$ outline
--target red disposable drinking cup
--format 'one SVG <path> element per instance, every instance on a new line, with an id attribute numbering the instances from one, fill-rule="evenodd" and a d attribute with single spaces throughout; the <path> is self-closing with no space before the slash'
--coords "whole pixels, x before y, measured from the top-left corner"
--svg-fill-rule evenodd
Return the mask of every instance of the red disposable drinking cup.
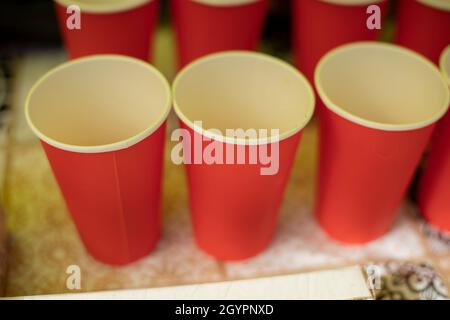
<path id="1" fill-rule="evenodd" d="M 296 65 L 307 77 L 312 83 L 314 76 L 314 71 L 318 62 L 323 55 L 333 48 L 343 44 L 357 41 L 370 40 L 376 40 L 380 30 L 374 29 L 367 28 L 367 21 L 370 16 L 367 10 L 370 5 L 376 5 L 381 9 L 381 19 L 386 14 L 388 1 L 372 0 L 293 0 L 293 39 Z"/>
<path id="2" fill-rule="evenodd" d="M 360 42 L 339 47 L 326 54 L 320 61 L 315 74 L 316 89 L 325 106 L 320 118 L 320 152 L 316 216 L 323 229 L 333 238 L 345 243 L 360 244 L 376 239 L 388 231 L 396 216 L 396 212 L 418 164 L 436 123 L 447 111 L 449 100 L 449 91 L 438 70 L 432 63 L 413 51 L 394 45 L 372 42 Z"/>
<path id="3" fill-rule="evenodd" d="M 398 9 L 396 43 L 405 46 L 422 54 L 438 65 L 440 55 L 444 49 L 450 42 L 450 1 L 446 0 L 400 0 Z"/>
<path id="4" fill-rule="evenodd" d="M 52 169 L 81 238 L 89 252 L 99 261 L 114 265 L 123 265 L 134 261 L 148 254 L 156 245 L 160 232 L 160 208 L 161 180 L 166 119 L 171 106 L 170 88 L 166 80 L 156 69 L 144 62 L 130 57 L 110 55 L 99 55 L 79 59 L 63 64 L 45 75 L 31 89 L 26 102 L 26 118 L 32 130 L 40 139 Z"/>
<path id="5" fill-rule="evenodd" d="M 448 112 L 439 122 L 433 135 L 431 144 L 432 148 L 427 161 L 426 167 L 420 180 L 418 198 L 419 206 L 422 213 L 428 222 L 439 229 L 450 232 L 450 131 L 450 112 Z M 450 89 L 450 46 L 448 46 L 441 55 L 440 64 L 443 75 Z"/>
<path id="6" fill-rule="evenodd" d="M 230 50 L 254 50 L 258 45 L 262 33 L 268 2 L 268 0 L 171 0 L 171 12 L 174 23 L 178 49 L 179 66 L 181 67 L 198 58 L 211 53 Z"/>
<path id="7" fill-rule="evenodd" d="M 114 0 L 110 1 L 72 0 L 55 0 L 55 4 L 61 33 L 70 58 L 76 58 L 89 55 L 102 54 L 117 54 L 131 56 L 146 61 L 151 61 L 154 33 L 158 18 L 159 0 Z M 81 10 L 80 29 L 71 29 L 66 25 L 75 22 L 70 18 L 74 13 L 71 6 L 78 6 Z"/>
<path id="8" fill-rule="evenodd" d="M 266 248 L 271 241 L 275 230 L 278 213 L 302 131 L 313 114 L 315 99 L 313 91 L 306 79 L 293 67 L 279 60 L 263 54 L 239 51 L 209 55 L 189 65 L 179 73 L 173 85 L 174 107 L 180 121 L 183 134 L 183 154 L 187 170 L 191 213 L 196 241 L 203 250 L 220 260 L 240 260 L 256 255 Z M 230 132 L 239 129 L 245 131 L 246 135 Z M 208 160 L 208 154 L 215 154 L 215 161 Z M 266 151 L 270 161 L 262 160 Z M 264 136 L 263 129 L 269 130 Z M 258 158 L 252 162 L 251 157 Z"/>

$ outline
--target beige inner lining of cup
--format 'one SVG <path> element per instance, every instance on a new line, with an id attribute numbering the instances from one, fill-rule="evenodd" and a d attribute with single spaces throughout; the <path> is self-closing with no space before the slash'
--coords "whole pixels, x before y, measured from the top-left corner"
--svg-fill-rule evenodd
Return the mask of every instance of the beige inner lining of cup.
<path id="1" fill-rule="evenodd" d="M 329 109 L 354 122 L 375 128 L 397 130 L 417 128 L 434 122 L 444 114 L 448 106 L 449 95 L 439 71 L 429 62 L 422 57 L 408 50 L 393 45 L 372 43 L 358 43 L 350 45 L 343 46 L 328 53 L 320 62 L 316 71 L 316 84 L 320 95 Z"/>
<path id="2" fill-rule="evenodd" d="M 448 45 L 444 51 L 443 50 L 442 56 L 440 60 L 440 64 L 441 70 L 443 74 L 445 79 L 447 82 L 448 86 L 450 86 L 450 44 L 449 47 Z"/>
<path id="3" fill-rule="evenodd" d="M 64 6 L 76 5 L 80 7 L 84 11 L 90 12 L 105 13 L 131 9 L 155 0 L 54 0 Z"/>
<path id="4" fill-rule="evenodd" d="M 435 8 L 439 10 L 450 11 L 450 1 L 448 0 L 418 0 L 416 1 L 420 2 L 425 5 Z"/>
<path id="5" fill-rule="evenodd" d="M 321 0 L 319 1 L 331 3 L 339 5 L 358 6 L 358 5 L 362 6 L 363 5 L 367 5 L 376 4 L 381 2 L 385 0 Z M 293 0 L 296 1 L 298 0 Z"/>
<path id="6" fill-rule="evenodd" d="M 217 6 L 232 6 L 248 4 L 260 1 L 262 0 L 190 0 L 188 1 L 192 1 L 208 5 Z"/>
<path id="7" fill-rule="evenodd" d="M 162 123 L 170 108 L 170 90 L 167 83 L 157 71 L 152 72 L 151 67 L 134 59 L 103 56 L 94 57 L 77 60 L 65 64 L 46 75 L 35 86 L 29 96 L 27 109 L 29 122 L 39 136 L 51 144 L 63 145 L 65 149 L 77 151 L 77 147 L 99 147 L 97 151 L 102 151 L 102 146 L 114 144 L 119 144 L 112 149 L 124 148 L 143 139 L 142 135 L 150 130 L 154 130 Z"/>
<path id="8" fill-rule="evenodd" d="M 193 128 L 193 121 L 202 121 L 203 129 L 219 129 L 225 137 L 227 129 L 279 129 L 281 139 L 302 129 L 310 119 L 314 108 L 314 95 L 311 87 L 305 78 L 295 69 L 287 64 L 276 59 L 262 54 L 242 52 L 229 52 L 215 54 L 199 60 L 190 65 L 181 72 L 174 83 L 173 90 L 175 109 L 180 118 L 188 125 Z"/>

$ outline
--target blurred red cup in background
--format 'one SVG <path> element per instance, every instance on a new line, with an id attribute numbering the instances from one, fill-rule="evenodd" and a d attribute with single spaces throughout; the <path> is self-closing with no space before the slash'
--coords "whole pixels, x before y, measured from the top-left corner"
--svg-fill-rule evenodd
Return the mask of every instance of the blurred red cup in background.
<path id="1" fill-rule="evenodd" d="M 450 44 L 450 1 L 446 0 L 400 0 L 397 12 L 397 20 L 396 43 L 404 46 L 423 54 L 437 65 L 439 64 L 439 57 L 446 46 Z"/>
<path id="2" fill-rule="evenodd" d="M 439 229 L 450 232 L 450 136 L 450 112 L 446 112 L 448 113 L 440 120 L 432 137 L 431 150 L 419 184 L 418 197 L 419 206 L 422 213 L 428 222 Z M 441 70 L 450 90 L 450 45 L 444 51 L 441 56 L 440 62 Z"/>
<path id="3" fill-rule="evenodd" d="M 312 82 L 314 78 L 314 71 L 318 62 L 323 55 L 333 48 L 343 44 L 357 41 L 370 40 L 376 40 L 380 31 L 376 29 L 368 29 L 367 22 L 371 14 L 367 13 L 367 8 L 371 5 L 377 5 L 381 10 L 381 18 L 383 18 L 388 9 L 388 1 L 374 0 L 292 0 L 293 10 L 293 40 L 295 55 L 295 64 L 308 78 Z"/>
<path id="4" fill-rule="evenodd" d="M 233 50 L 255 50 L 259 43 L 262 32 L 268 4 L 268 0 L 171 0 L 171 14 L 175 29 L 178 50 L 179 66 L 180 68 L 194 60 L 208 54 L 222 51 Z"/>
<path id="5" fill-rule="evenodd" d="M 146 61 L 152 60 L 153 39 L 158 17 L 159 0 L 123 0 L 101 1 L 75 0 L 55 0 L 55 4 L 61 33 L 70 58 L 76 58 L 89 55 L 102 54 L 118 54 L 130 56 Z M 69 8 L 74 5 L 81 9 L 80 29 L 69 29 L 67 20 L 74 13 Z"/>
<path id="6" fill-rule="evenodd" d="M 134 261 L 148 254 L 156 245 L 160 232 L 160 205 L 165 123 L 171 106 L 170 87 L 162 75 L 150 65 L 134 58 L 111 55 L 99 55 L 77 59 L 61 65 L 45 75 L 34 85 L 27 98 L 26 105 L 26 118 L 31 128 L 41 141 L 54 174 L 79 233 L 88 251 L 99 261 L 114 265 L 123 265 Z"/>
<path id="7" fill-rule="evenodd" d="M 183 153 L 199 157 L 220 145 L 223 151 L 216 153 L 218 161 L 206 163 L 193 162 L 186 164 L 192 219 L 196 241 L 203 250 L 220 260 L 240 260 L 256 255 L 268 246 L 274 234 L 279 210 L 303 129 L 313 114 L 315 99 L 312 88 L 306 79 L 293 67 L 282 61 L 263 54 L 239 51 L 209 55 L 190 64 L 180 72 L 173 84 L 174 108 L 189 139 L 183 138 Z M 226 129 L 258 130 L 268 129 L 268 135 L 246 136 L 234 135 Z M 272 159 L 270 164 L 261 158 L 261 150 L 267 150 Z M 246 161 L 238 163 L 240 149 L 244 151 Z M 249 158 L 259 152 L 259 160 L 252 164 Z M 186 142 L 200 141 L 200 145 Z M 197 126 L 198 121 L 202 121 L 202 127 Z M 270 130 L 280 130 L 276 135 Z M 273 172 L 263 172 L 268 169 Z"/>
<path id="8" fill-rule="evenodd" d="M 413 51 L 394 45 L 372 42 L 360 42 L 339 47 L 326 54 L 319 62 L 315 75 L 316 89 L 325 106 L 320 118 L 320 133 L 318 190 L 316 208 L 316 216 L 323 229 L 333 238 L 345 243 L 360 244 L 376 239 L 386 233 L 392 225 L 401 202 L 431 135 L 435 124 L 447 111 L 449 100 L 449 91 L 438 70 L 432 63 Z"/>

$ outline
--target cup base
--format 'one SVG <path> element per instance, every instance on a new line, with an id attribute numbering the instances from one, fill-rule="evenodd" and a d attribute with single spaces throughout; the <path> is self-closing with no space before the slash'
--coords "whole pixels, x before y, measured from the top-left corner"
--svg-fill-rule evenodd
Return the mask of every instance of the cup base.
<path id="1" fill-rule="evenodd" d="M 214 250 L 211 246 L 205 245 L 201 243 L 197 238 L 196 240 L 197 246 L 204 252 L 215 259 L 220 261 L 229 262 L 236 262 L 245 260 L 253 258 L 257 256 L 266 250 L 268 246 L 272 243 L 274 237 L 270 237 L 268 241 L 264 242 L 262 245 L 257 247 L 250 250 L 240 250 L 232 253 L 227 251 L 226 253 L 222 250 Z"/>
<path id="2" fill-rule="evenodd" d="M 155 250 L 158 244 L 161 237 L 160 233 L 157 233 L 149 243 L 148 247 L 144 249 L 139 253 L 133 256 L 131 256 L 127 259 L 122 259 L 115 257 L 110 257 L 102 256 L 98 254 L 91 252 L 88 245 L 84 243 L 84 246 L 87 254 L 96 261 L 103 264 L 111 266 L 122 267 L 129 265 L 147 257 Z"/>
<path id="3" fill-rule="evenodd" d="M 429 216 L 425 214 L 423 210 L 420 210 L 420 213 L 426 223 L 427 224 L 439 232 L 448 233 L 450 233 L 450 226 L 448 223 L 444 223 L 441 221 L 437 221 L 437 219 L 434 219 Z"/>
<path id="4" fill-rule="evenodd" d="M 361 246 L 369 244 L 369 243 L 379 239 L 389 232 L 389 229 L 383 231 L 375 234 L 368 237 L 352 236 L 343 236 L 342 233 L 338 233 L 333 230 L 326 223 L 316 216 L 315 218 L 317 223 L 322 231 L 332 240 L 342 245 L 349 246 Z"/>

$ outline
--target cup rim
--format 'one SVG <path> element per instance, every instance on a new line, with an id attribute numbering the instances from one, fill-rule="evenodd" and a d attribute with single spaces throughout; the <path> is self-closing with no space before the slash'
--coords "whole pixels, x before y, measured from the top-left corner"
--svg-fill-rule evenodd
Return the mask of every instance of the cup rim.
<path id="1" fill-rule="evenodd" d="M 450 100 L 450 95 L 449 90 L 445 90 L 445 97 L 443 105 L 440 112 L 437 112 L 434 116 L 429 119 L 412 123 L 404 124 L 395 124 L 383 123 L 366 119 L 349 112 L 332 102 L 325 91 L 319 78 L 322 69 L 327 61 L 332 58 L 336 54 L 351 50 L 355 48 L 370 47 L 382 48 L 393 51 L 408 56 L 417 60 L 432 71 L 437 74 L 442 81 L 443 89 L 447 87 L 439 69 L 430 61 L 419 53 L 398 45 L 388 43 L 373 41 L 361 41 L 339 46 L 326 53 L 320 60 L 316 67 L 314 75 L 314 82 L 318 93 L 324 104 L 327 109 L 351 122 L 366 127 L 386 131 L 406 131 L 418 129 L 426 127 L 438 121 L 448 111 Z"/>
<path id="2" fill-rule="evenodd" d="M 89 3 L 81 2 L 78 0 L 53 0 L 57 3 L 63 6 L 67 7 L 71 5 L 76 5 L 80 7 L 82 11 L 89 13 L 113 13 L 130 10 L 151 2 L 155 0 L 123 0 L 117 3 Z"/>
<path id="3" fill-rule="evenodd" d="M 302 122 L 298 127 L 285 132 L 278 137 L 277 141 L 284 140 L 300 132 L 310 121 L 313 116 L 316 102 L 314 90 L 309 82 L 303 74 L 297 69 L 285 61 L 267 54 L 251 51 L 233 50 L 209 54 L 192 62 L 184 67 L 177 75 L 174 80 L 172 86 L 172 95 L 174 110 L 180 120 L 184 122 L 189 128 L 202 135 L 219 142 L 237 145 L 261 145 L 273 143 L 273 137 L 252 139 L 232 138 L 225 135 L 220 135 L 203 128 L 196 126 L 194 122 L 187 118 L 180 108 L 177 99 L 176 93 L 178 84 L 185 74 L 199 65 L 218 58 L 225 57 L 251 57 L 269 62 L 278 65 L 291 73 L 300 80 L 305 87 L 308 94 L 308 99 L 306 115 Z"/>
<path id="4" fill-rule="evenodd" d="M 262 1 L 265 1 L 263 0 L 227 0 L 224 2 L 219 2 L 216 0 L 190 0 L 190 1 L 209 6 L 224 7 L 229 7 L 246 5 Z"/>
<path id="5" fill-rule="evenodd" d="M 387 0 L 319 0 L 319 1 L 331 4 L 343 6 L 365 6 L 369 5 L 376 4 L 386 1 Z"/>
<path id="6" fill-rule="evenodd" d="M 450 87 L 450 71 L 446 66 L 446 64 L 447 60 L 450 65 L 450 45 L 448 45 L 444 50 L 441 55 L 440 58 L 440 68 L 443 75 L 449 87 Z"/>
<path id="7" fill-rule="evenodd" d="M 171 92 L 169 83 L 162 73 L 153 66 L 136 58 L 126 56 L 111 54 L 102 54 L 83 57 L 65 62 L 55 67 L 39 78 L 34 84 L 28 93 L 25 102 L 25 114 L 26 122 L 37 137 L 48 144 L 59 149 L 73 152 L 84 153 L 98 153 L 116 151 L 129 148 L 145 139 L 158 130 L 167 118 L 171 110 Z M 148 127 L 140 132 L 128 138 L 109 144 L 89 146 L 82 146 L 69 144 L 50 138 L 37 128 L 34 124 L 30 114 L 30 105 L 32 96 L 42 83 L 43 83 L 51 76 L 56 73 L 69 67 L 87 62 L 97 61 L 95 60 L 107 61 L 105 60 L 121 61 L 138 65 L 145 68 L 158 78 L 160 79 L 166 93 L 166 101 L 164 104 L 164 110 L 160 118 L 153 123 L 148 125 Z"/>
<path id="8" fill-rule="evenodd" d="M 418 0 L 416 1 L 426 6 L 428 6 L 439 10 L 450 11 L 450 3 L 449 1 L 445 2 L 437 0 Z"/>

